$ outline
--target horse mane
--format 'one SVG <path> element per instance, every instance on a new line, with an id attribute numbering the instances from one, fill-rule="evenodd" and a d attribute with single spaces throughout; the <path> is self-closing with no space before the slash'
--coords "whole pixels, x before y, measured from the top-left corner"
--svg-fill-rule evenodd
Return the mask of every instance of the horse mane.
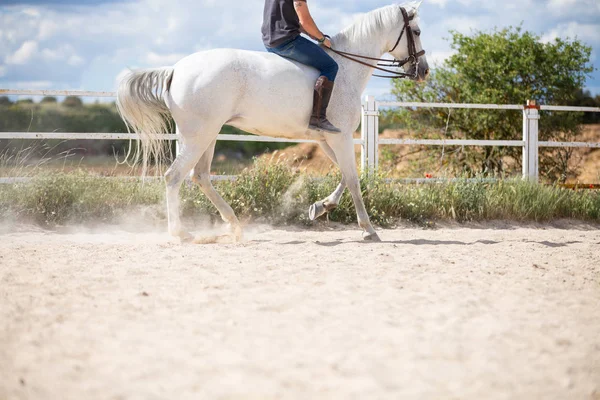
<path id="1" fill-rule="evenodd" d="M 365 14 L 360 17 L 351 25 L 342 30 L 337 36 L 341 36 L 349 42 L 356 42 L 365 37 L 370 37 L 375 34 L 380 34 L 382 30 L 390 27 L 396 25 L 400 27 L 399 23 L 402 19 L 400 7 L 405 8 L 409 15 L 416 14 L 418 5 L 418 2 L 410 2 L 402 4 L 396 4 L 383 7 L 372 11 Z M 418 24 L 418 17 L 415 17 L 415 20 Z"/>

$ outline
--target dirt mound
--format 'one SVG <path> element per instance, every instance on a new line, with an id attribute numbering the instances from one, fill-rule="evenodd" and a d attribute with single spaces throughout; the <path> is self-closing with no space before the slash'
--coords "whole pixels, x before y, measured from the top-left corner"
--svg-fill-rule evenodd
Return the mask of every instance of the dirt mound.
<path id="1" fill-rule="evenodd" d="M 436 171 L 440 171 L 440 162 L 443 157 L 450 157 L 451 153 L 443 153 L 440 147 L 439 157 L 432 157 L 430 153 L 423 151 L 425 146 L 387 146 L 380 146 L 380 165 L 394 175 L 406 177 L 422 177 L 426 175 L 436 175 Z M 317 144 L 303 143 L 272 153 L 261 156 L 278 160 L 303 171 L 319 173 L 325 172 L 333 168 L 333 164 Z M 586 148 L 582 149 L 574 149 L 572 163 L 572 167 L 577 168 L 576 176 L 568 181 L 591 183 L 600 182 L 600 149 Z M 583 126 L 582 135 L 576 140 L 583 142 L 600 142 L 600 124 Z M 380 133 L 380 138 L 391 139 L 406 139 L 414 137 L 414 132 L 409 130 L 393 130 L 387 129 Z M 357 160 L 360 156 L 360 146 L 355 146 Z M 436 136 L 433 131 L 431 137 Z M 444 151 L 457 149 L 453 148 Z"/>
<path id="2" fill-rule="evenodd" d="M 335 167 L 333 163 L 325 153 L 320 148 L 319 144 L 307 143 L 302 143 L 273 153 L 263 155 L 262 158 L 283 162 L 293 168 L 297 168 L 303 171 L 319 173 L 326 172 Z M 391 158 L 393 158 L 393 169 L 398 172 L 407 170 L 410 164 L 423 158 L 420 149 L 415 153 L 415 146 L 384 146 L 380 148 L 380 162 L 385 163 L 387 168 Z M 412 137 L 412 132 L 407 130 L 388 130 L 383 131 L 379 137 L 387 139 L 396 138 L 408 138 Z M 355 145 L 355 155 L 358 163 L 359 162 L 361 151 L 360 146 Z M 354 138 L 360 138 L 360 134 L 356 133 Z"/>
<path id="3" fill-rule="evenodd" d="M 283 162 L 293 168 L 299 169 L 303 171 L 312 172 L 323 172 L 328 170 L 335 165 L 333 163 L 328 157 L 320 148 L 318 144 L 308 143 L 302 143 L 282 150 L 278 150 L 271 154 L 265 154 L 260 157 L 263 158 Z"/>
<path id="4" fill-rule="evenodd" d="M 578 167 L 578 177 L 573 181 L 577 181 L 585 183 L 595 183 L 600 182 L 600 149 L 596 148 L 575 149 L 575 159 L 574 161 Z M 576 141 L 600 143 L 600 124 L 584 125 L 581 137 Z"/>

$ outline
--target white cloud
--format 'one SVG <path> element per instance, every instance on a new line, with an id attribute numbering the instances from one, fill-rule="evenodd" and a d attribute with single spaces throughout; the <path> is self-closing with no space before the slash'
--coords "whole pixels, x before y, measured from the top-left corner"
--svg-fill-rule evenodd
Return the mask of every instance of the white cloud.
<path id="1" fill-rule="evenodd" d="M 38 51 L 38 42 L 30 40 L 23 43 L 19 49 L 14 53 L 6 57 L 5 62 L 9 64 L 23 65 L 29 63 L 37 55 Z"/>
<path id="2" fill-rule="evenodd" d="M 557 7 L 563 8 L 566 7 L 576 4 L 577 0 L 550 0 L 549 5 L 548 5 L 550 8 Z"/>
<path id="3" fill-rule="evenodd" d="M 38 39 L 43 40 L 50 39 L 60 28 L 58 24 L 54 21 L 50 19 L 45 19 L 39 24 L 39 28 Z"/>
<path id="4" fill-rule="evenodd" d="M 453 30 L 465 34 L 469 34 L 474 31 L 481 30 L 484 22 L 481 17 L 457 16 L 451 16 L 441 21 L 441 25 L 445 28 L 444 31 Z"/>
<path id="5" fill-rule="evenodd" d="M 589 44 L 600 44 L 600 24 L 585 24 L 574 22 L 568 22 L 570 23 L 560 24 L 544 34 L 541 39 L 545 43 L 553 41 L 557 38 L 568 38 L 572 39 L 577 38 Z"/>
<path id="6" fill-rule="evenodd" d="M 38 9 L 34 8 L 24 8 L 22 11 L 22 13 L 28 16 L 33 17 L 38 17 L 40 16 L 40 12 Z"/>
<path id="7" fill-rule="evenodd" d="M 548 4 L 548 8 L 555 10 L 566 10 L 576 5 L 578 0 L 550 0 Z"/>
<path id="8" fill-rule="evenodd" d="M 46 48 L 41 51 L 42 60 L 60 63 L 66 62 L 70 65 L 83 65 L 83 58 L 76 54 L 75 49 L 70 44 L 65 44 L 53 49 Z"/>
<path id="9" fill-rule="evenodd" d="M 47 80 L 37 80 L 35 81 L 17 81 L 9 82 L 8 87 L 16 89 L 29 89 L 33 90 L 37 89 L 42 90 L 51 88 L 53 86 L 54 82 Z"/>
<path id="10" fill-rule="evenodd" d="M 62 59 L 63 55 L 60 51 L 56 50 L 47 49 L 43 49 L 41 52 L 42 58 L 49 61 L 57 61 Z"/>
<path id="11" fill-rule="evenodd" d="M 581 19 L 585 19 L 591 17 L 600 17 L 600 3 L 596 0 L 550 0 L 547 5 L 547 9 L 552 15 L 564 18 Z"/>
<path id="12" fill-rule="evenodd" d="M 70 56 L 67 61 L 67 64 L 73 66 L 79 66 L 84 64 L 85 62 L 85 60 L 81 57 L 75 54 L 74 54 Z"/>
<path id="13" fill-rule="evenodd" d="M 81 87 L 92 90 L 112 90 L 114 83 L 114 77 L 125 68 L 134 68 L 172 65 L 185 56 L 196 51 L 221 47 L 239 48 L 263 51 L 260 32 L 264 0 L 138 0 L 134 2 L 113 2 L 83 9 L 79 7 L 40 7 L 22 6 L 0 7 L 0 87 L 7 81 L 52 81 L 55 88 Z M 504 0 L 501 6 L 496 2 L 484 2 L 472 0 L 425 0 L 420 9 L 423 46 L 427 52 L 428 62 L 433 66 L 442 62 L 452 53 L 447 40 L 450 28 L 469 35 L 473 30 L 490 30 L 495 27 L 518 26 L 523 20 L 523 28 L 544 35 L 545 40 L 554 37 L 575 36 L 599 48 L 600 0 Z M 334 34 L 351 23 L 359 16 L 372 9 L 403 0 L 329 0 L 310 2 L 311 11 L 319 27 L 327 33 Z M 381 92 L 390 82 L 373 79 L 371 87 Z"/>
<path id="14" fill-rule="evenodd" d="M 122 70 L 116 75 L 115 80 L 115 86 L 117 86 L 120 81 L 131 71 L 129 68 L 127 68 Z"/>
<path id="15" fill-rule="evenodd" d="M 342 7 L 336 7 L 329 5 L 320 4 L 311 5 L 311 12 L 314 16 L 321 30 L 327 32 L 332 36 L 336 33 L 355 22 L 358 19 L 366 13 L 362 12 L 349 12 Z"/>
<path id="16" fill-rule="evenodd" d="M 448 0 L 427 0 L 428 3 L 439 5 L 440 7 L 445 8 L 446 4 L 447 4 Z"/>
<path id="17" fill-rule="evenodd" d="M 451 56 L 456 53 L 453 51 L 449 50 L 447 51 L 434 51 L 427 55 L 427 59 L 429 64 L 430 64 L 430 67 L 434 68 L 438 66 L 440 66 Z"/>
<path id="18" fill-rule="evenodd" d="M 176 63 L 183 58 L 189 54 L 178 53 L 164 54 L 158 54 L 154 52 L 150 52 L 145 56 L 146 63 L 152 66 L 167 66 L 172 65 Z"/>

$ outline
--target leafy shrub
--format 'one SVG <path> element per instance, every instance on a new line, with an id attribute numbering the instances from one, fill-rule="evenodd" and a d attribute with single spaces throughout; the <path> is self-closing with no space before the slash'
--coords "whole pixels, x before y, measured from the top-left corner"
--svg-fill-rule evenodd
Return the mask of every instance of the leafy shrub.
<path id="1" fill-rule="evenodd" d="M 391 226 L 401 219 L 427 225 L 434 220 L 477 221 L 501 219 L 519 221 L 546 221 L 559 218 L 570 218 L 595 221 L 600 221 L 600 191 L 577 191 L 537 184 L 517 179 L 492 181 L 480 179 L 471 180 L 461 179 L 447 182 L 422 185 L 407 185 L 395 183 L 382 174 L 374 177 L 361 177 L 361 185 L 365 205 L 373 223 L 383 226 Z M 50 225 L 93 220 L 115 221 L 135 207 L 150 205 L 164 207 L 164 184 L 160 179 L 146 182 L 136 179 L 100 177 L 83 172 L 41 175 L 25 183 L 0 185 L 0 216 L 32 219 L 43 225 Z M 251 218 L 276 224 L 289 223 L 313 224 L 307 217 L 308 206 L 332 193 L 342 178 L 337 172 L 324 177 L 301 174 L 280 163 L 257 160 L 252 168 L 245 169 L 235 181 L 216 182 L 216 188 L 241 219 Z M 181 192 L 183 216 L 209 215 L 216 219 L 220 218 L 215 208 L 196 185 L 186 181 Z M 356 222 L 356 214 L 350 194 L 346 190 L 338 207 L 327 217 L 334 222 L 351 223 Z"/>

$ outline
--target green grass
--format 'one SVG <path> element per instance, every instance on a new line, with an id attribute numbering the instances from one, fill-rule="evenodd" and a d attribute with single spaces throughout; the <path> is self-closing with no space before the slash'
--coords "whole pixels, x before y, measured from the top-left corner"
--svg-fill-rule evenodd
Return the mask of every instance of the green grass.
<path id="1" fill-rule="evenodd" d="M 385 174 L 371 179 L 363 177 L 361 183 L 367 211 L 375 225 L 392 226 L 402 219 L 426 225 L 434 221 L 451 220 L 460 222 L 493 220 L 532 221 L 538 222 L 564 218 L 592 221 L 600 221 L 600 191 L 575 191 L 552 186 L 539 185 L 520 180 L 503 180 L 495 182 L 461 180 L 442 184 L 410 185 L 387 183 Z M 30 182 L 0 186 L 0 217 L 21 220 L 32 220 L 42 225 L 50 225 L 94 221 L 113 222 L 132 212 L 135 208 L 151 206 L 164 211 L 164 182 L 153 180 L 143 182 L 137 179 L 107 178 L 80 171 L 69 173 L 54 173 L 38 175 Z M 272 164 L 259 160 L 251 168 L 244 169 L 236 181 L 216 183 L 217 189 L 242 219 L 251 219 L 278 224 L 309 224 L 307 212 L 309 205 L 328 196 L 338 184 L 341 177 L 335 173 L 322 177 L 303 175 L 282 164 Z M 211 215 L 217 218 L 216 210 L 196 186 L 184 183 L 181 194 L 183 216 Z M 329 215 L 330 220 L 345 223 L 356 222 L 356 215 L 350 195 L 346 191 L 338 208 Z"/>

